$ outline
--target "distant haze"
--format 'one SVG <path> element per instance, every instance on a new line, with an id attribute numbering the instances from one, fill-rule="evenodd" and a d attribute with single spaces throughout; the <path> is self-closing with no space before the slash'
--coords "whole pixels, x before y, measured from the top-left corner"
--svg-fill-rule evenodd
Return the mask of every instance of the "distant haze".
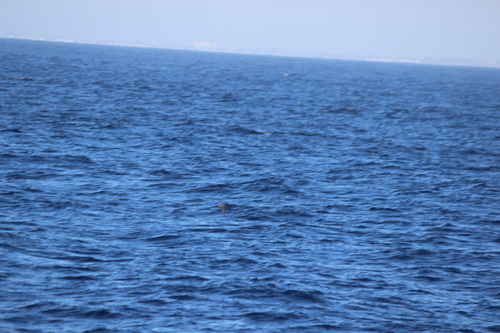
<path id="1" fill-rule="evenodd" d="M 290 0 L 48 0 L 0 0 L 0 36 L 71 40 L 88 42 L 132 44 L 160 47 L 194 49 L 213 51 L 240 52 L 358 59 L 394 60 L 467 63 L 483 65 L 500 66 L 500 0 Z"/>

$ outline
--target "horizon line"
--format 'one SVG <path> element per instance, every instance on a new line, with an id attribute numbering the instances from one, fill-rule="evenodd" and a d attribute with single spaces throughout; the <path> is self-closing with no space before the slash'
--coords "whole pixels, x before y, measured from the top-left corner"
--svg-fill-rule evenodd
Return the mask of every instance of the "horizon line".
<path id="1" fill-rule="evenodd" d="M 462 59 L 458 58 L 451 61 L 445 58 L 437 59 L 420 60 L 416 59 L 398 59 L 379 57 L 356 57 L 298 54 L 283 53 L 277 52 L 231 50 L 219 49 L 216 47 L 177 46 L 166 46 L 146 44 L 108 42 L 93 42 L 70 39 L 54 39 L 39 37 L 32 37 L 8 35 L 0 35 L 0 38 L 9 39 L 15 39 L 63 43 L 86 44 L 93 45 L 116 46 L 142 48 L 172 50 L 206 52 L 217 53 L 271 56 L 286 57 L 319 59 L 340 60 L 387 63 L 446 66 L 467 67 L 496 68 L 500 68 L 500 62 L 495 60 L 482 61 L 467 59 Z"/>

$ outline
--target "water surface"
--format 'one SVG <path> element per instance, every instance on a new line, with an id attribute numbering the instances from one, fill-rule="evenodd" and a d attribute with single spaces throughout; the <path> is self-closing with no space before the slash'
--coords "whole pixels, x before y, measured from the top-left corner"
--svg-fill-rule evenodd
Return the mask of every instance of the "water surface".
<path id="1" fill-rule="evenodd" d="M 69 44 L 0 39 L 0 330 L 10 332 L 500 332 L 500 70 L 496 69 L 354 62 Z M 220 204 L 227 204 L 226 217 L 221 214 Z"/>

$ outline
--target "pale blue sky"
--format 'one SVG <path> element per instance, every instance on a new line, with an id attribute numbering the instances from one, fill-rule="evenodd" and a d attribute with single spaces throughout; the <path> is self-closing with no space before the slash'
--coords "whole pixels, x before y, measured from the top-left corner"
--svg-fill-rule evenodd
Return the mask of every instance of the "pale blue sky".
<path id="1" fill-rule="evenodd" d="M 0 0 L 0 35 L 5 36 L 9 35 L 53 39 L 72 39 L 93 42 L 151 44 L 168 47 L 216 47 L 220 50 L 251 51 L 275 53 L 366 58 L 390 58 L 415 59 L 438 58 L 462 58 L 474 60 L 500 60 L 500 0 L 162 0 Z"/>

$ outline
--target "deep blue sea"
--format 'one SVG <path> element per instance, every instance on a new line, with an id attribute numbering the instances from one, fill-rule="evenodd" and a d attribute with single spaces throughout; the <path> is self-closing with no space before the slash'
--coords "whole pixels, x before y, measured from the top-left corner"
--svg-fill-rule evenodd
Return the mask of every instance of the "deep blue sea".
<path id="1" fill-rule="evenodd" d="M 212 53 L 0 39 L 0 332 L 476 332 L 500 332 L 500 69 L 432 66 Z M 226 205 L 225 217 L 219 205 Z"/>

